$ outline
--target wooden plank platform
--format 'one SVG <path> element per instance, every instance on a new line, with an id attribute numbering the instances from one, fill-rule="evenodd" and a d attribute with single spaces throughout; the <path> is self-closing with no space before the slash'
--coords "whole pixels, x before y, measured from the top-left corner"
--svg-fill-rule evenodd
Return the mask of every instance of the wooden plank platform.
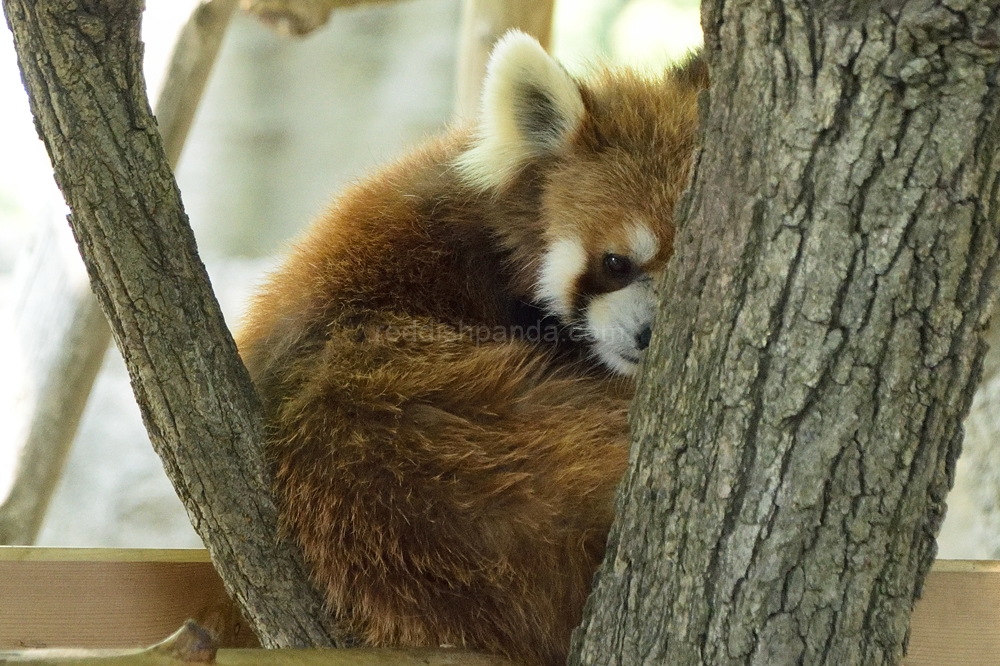
<path id="1" fill-rule="evenodd" d="M 221 648 L 254 647 L 257 641 L 228 597 L 204 550 L 87 549 L 59 549 L 0 547 L 0 650 L 63 647 L 86 648 L 140 648 L 156 643 L 175 631 L 189 617 L 219 634 Z M 926 582 L 924 594 L 913 614 L 909 652 L 904 666 L 1000 666 L 1000 562 L 938 560 Z"/>
<path id="2" fill-rule="evenodd" d="M 142 648 L 163 640 L 190 618 L 216 633 L 223 647 L 257 647 L 256 638 L 226 594 L 205 550 L 87 549 L 54 549 L 23 547 L 0 547 L 0 650 L 55 647 L 101 648 Z"/>
<path id="3" fill-rule="evenodd" d="M 904 666 L 1000 666 L 1000 561 L 937 560 L 925 583 L 923 596 L 915 607 L 911 623 L 911 636 L 908 656 L 904 660 Z"/>

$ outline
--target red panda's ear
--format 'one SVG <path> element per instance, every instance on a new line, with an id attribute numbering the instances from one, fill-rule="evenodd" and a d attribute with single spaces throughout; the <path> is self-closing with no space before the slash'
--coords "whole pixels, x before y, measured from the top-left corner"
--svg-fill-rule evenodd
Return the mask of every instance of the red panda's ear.
<path id="1" fill-rule="evenodd" d="M 578 85 L 560 65 L 548 55 L 535 39 L 519 31 L 512 30 L 496 43 L 488 65 L 478 125 L 472 147 L 458 157 L 456 165 L 464 180 L 473 186 L 484 189 L 499 187 L 510 180 L 530 159 L 556 153 L 565 145 L 584 118 L 585 109 Z"/>

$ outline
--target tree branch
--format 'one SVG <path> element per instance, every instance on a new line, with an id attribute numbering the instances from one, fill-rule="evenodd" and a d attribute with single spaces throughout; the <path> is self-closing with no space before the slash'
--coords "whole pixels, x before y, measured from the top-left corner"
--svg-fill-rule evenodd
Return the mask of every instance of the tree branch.
<path id="1" fill-rule="evenodd" d="M 23 307 L 15 313 L 14 329 L 27 344 L 39 346 L 43 340 L 48 347 L 28 355 L 16 345 L 1 352 L 37 360 L 25 367 L 25 376 L 12 378 L 24 384 L 14 389 L 24 395 L 20 406 L 27 407 L 23 435 L 16 431 L 14 446 L 20 449 L 15 479 L 0 508 L 0 544 L 34 544 L 72 444 L 82 415 L 111 339 L 111 330 L 90 287 L 77 288 L 74 270 L 80 270 L 51 246 L 70 234 L 59 220 L 46 220 L 29 255 L 25 259 L 27 276 L 15 284 L 22 295 Z M 156 106 L 157 123 L 171 169 L 175 168 L 237 0 L 207 0 L 198 6 L 182 30 L 172 54 L 169 71 Z"/>
<path id="2" fill-rule="evenodd" d="M 266 646 L 329 645 L 346 640 L 324 618 L 321 598 L 311 587 L 296 550 L 280 538 L 262 453 L 262 425 L 259 403 L 208 283 L 145 93 L 141 67 L 140 19 L 142 2 L 134 0 L 2 0 L 36 123 L 52 161 L 57 181 L 72 211 L 70 222 L 94 288 L 127 365 L 150 438 L 225 583 Z"/>

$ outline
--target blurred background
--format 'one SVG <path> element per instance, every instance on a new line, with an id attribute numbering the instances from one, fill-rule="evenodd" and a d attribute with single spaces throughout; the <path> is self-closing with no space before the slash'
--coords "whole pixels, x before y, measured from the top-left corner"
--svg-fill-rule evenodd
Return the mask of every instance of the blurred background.
<path id="1" fill-rule="evenodd" d="M 230 326 L 237 325 L 246 297 L 294 236 L 329 202 L 339 188 L 447 126 L 453 117 L 461 0 L 408 0 L 403 2 L 336 10 L 326 25 L 302 38 L 282 37 L 240 11 L 231 22 L 176 173 L 198 244 Z M 117 349 L 110 345 L 36 544 L 44 546 L 83 547 L 201 547 L 148 441 Z M 701 43 L 697 0 L 557 0 L 551 50 L 570 72 L 583 76 L 598 63 L 611 62 L 656 71 Z M 40 226 L 66 214 L 44 149 L 36 135 L 16 64 L 10 32 L 0 32 L 0 345 L 14 308 L 12 286 L 19 262 L 41 240 Z M 994 511 L 999 464 L 986 437 L 960 463 L 959 487 L 948 500 L 952 507 L 940 541 L 942 558 L 1000 558 L 1000 521 Z M 155 101 L 177 33 L 197 4 L 196 0 L 147 0 L 143 26 L 147 85 Z M 0 502 L 17 463 L 12 437 L 4 437 L 4 415 L 0 411 Z M 974 414 L 1000 414 L 990 401 L 1000 401 L 1000 390 L 978 396 Z M 68 262 L 80 263 L 72 246 L 60 250 Z M 0 396 L 10 375 L 0 371 Z M 1000 425 L 988 423 L 981 430 L 995 433 Z"/>

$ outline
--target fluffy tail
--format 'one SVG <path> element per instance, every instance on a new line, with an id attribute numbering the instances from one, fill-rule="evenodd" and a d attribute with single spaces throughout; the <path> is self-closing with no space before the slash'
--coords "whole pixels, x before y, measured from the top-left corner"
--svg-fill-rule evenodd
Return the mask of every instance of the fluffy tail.
<path id="1" fill-rule="evenodd" d="M 523 664 L 564 664 L 572 629 L 578 624 L 594 571 L 601 559 L 613 512 L 613 495 L 627 461 L 627 398 L 604 381 L 551 369 L 547 358 L 525 342 L 480 344 L 469 334 L 433 327 L 429 321 L 385 321 L 376 326 L 336 328 L 322 346 L 290 363 L 269 381 L 264 403 L 271 405 L 269 450 L 285 529 L 298 541 L 334 612 L 353 632 L 374 645 L 432 646 L 461 645 L 503 653 Z"/>

